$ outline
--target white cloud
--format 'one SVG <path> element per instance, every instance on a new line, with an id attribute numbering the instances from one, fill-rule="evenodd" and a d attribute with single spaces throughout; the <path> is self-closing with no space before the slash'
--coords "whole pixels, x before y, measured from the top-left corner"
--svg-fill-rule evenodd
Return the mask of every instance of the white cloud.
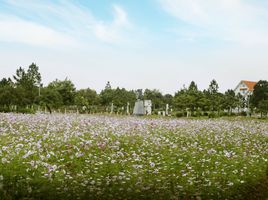
<path id="1" fill-rule="evenodd" d="M 188 31 L 190 39 L 194 34 L 196 39 L 204 37 L 218 39 L 246 44 L 268 44 L 268 39 L 266 36 L 268 33 L 268 25 L 267 23 L 268 19 L 267 10 L 259 5 L 255 5 L 256 1 L 228 0 L 186 0 L 159 0 L 162 7 L 168 13 L 176 18 L 180 21 L 190 25 L 183 30 L 182 30 L 181 26 L 178 32 L 182 31 L 183 33 L 181 36 L 187 38 L 184 33 Z"/>
<path id="2" fill-rule="evenodd" d="M 130 27 L 130 23 L 128 20 L 127 14 L 125 10 L 121 7 L 118 5 L 114 5 L 113 8 L 113 14 L 114 18 L 112 22 L 108 23 L 104 23 L 106 22 L 96 20 L 94 23 L 93 28 L 93 30 L 97 38 L 98 38 L 105 42 L 112 43 L 118 43 L 122 42 L 123 38 L 122 30 L 124 30 Z"/>
<path id="3" fill-rule="evenodd" d="M 128 17 L 126 12 L 121 6 L 117 5 L 113 5 L 114 16 L 114 20 L 113 22 L 114 26 L 119 27 L 128 27 L 130 24 L 128 20 Z"/>
<path id="4" fill-rule="evenodd" d="M 32 45 L 51 46 L 74 46 L 76 42 L 73 39 L 66 35 L 44 26 L 31 22 L 14 17 L 0 16 L 0 41 L 9 42 L 16 42 L 28 44 Z"/>
<path id="5" fill-rule="evenodd" d="M 5 3 L 15 10 L 15 13 L 4 14 L 0 15 L 1 30 L 0 36 L 2 41 L 8 41 L 21 42 L 33 45 L 50 45 L 57 44 L 55 45 L 64 44 L 69 45 L 79 40 L 83 46 L 87 42 L 93 41 L 94 37 L 105 43 L 120 44 L 127 41 L 126 33 L 131 24 L 128 19 L 127 13 L 120 5 L 113 5 L 112 8 L 113 19 L 109 21 L 104 21 L 93 15 L 89 9 L 73 2 L 63 1 L 56 3 L 45 1 L 20 1 L 6 0 Z"/>

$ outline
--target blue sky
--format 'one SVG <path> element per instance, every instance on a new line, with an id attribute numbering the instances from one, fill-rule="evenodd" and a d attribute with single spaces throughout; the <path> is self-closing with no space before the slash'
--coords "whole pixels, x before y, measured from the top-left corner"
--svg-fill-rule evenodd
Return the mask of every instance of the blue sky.
<path id="1" fill-rule="evenodd" d="M 147 0 L 140 1 L 134 0 L 90 0 L 86 1 L 72 0 L 46 0 L 0 0 L 0 78 L 12 76 L 19 66 L 26 67 L 35 62 L 40 68 L 44 85 L 56 79 L 63 79 L 67 77 L 73 81 L 78 89 L 90 87 L 99 91 L 105 87 L 106 82 L 110 81 L 113 87 L 124 87 L 128 89 L 148 88 L 152 89 L 156 88 L 163 92 L 172 94 L 193 80 L 197 83 L 200 89 L 206 89 L 212 79 L 217 79 L 221 91 L 235 87 L 241 79 L 256 81 L 263 79 L 268 80 L 268 3 L 264 0 Z"/>

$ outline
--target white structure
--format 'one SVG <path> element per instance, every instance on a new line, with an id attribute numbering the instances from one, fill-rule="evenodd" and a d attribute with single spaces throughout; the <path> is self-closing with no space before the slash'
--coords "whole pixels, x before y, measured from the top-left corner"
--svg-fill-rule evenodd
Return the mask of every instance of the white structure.
<path id="1" fill-rule="evenodd" d="M 166 115 L 169 115 L 169 104 L 166 104 Z"/>
<path id="2" fill-rule="evenodd" d="M 141 101 L 143 100 L 137 100 L 135 103 L 134 109 L 133 110 L 133 114 L 136 115 L 151 115 L 152 109 L 152 107 L 151 109 L 152 105 L 151 100 L 147 100 Z"/>
<path id="3" fill-rule="evenodd" d="M 247 112 L 247 115 L 249 115 L 250 110 L 249 105 L 250 97 L 253 93 L 254 87 L 255 86 L 257 82 L 243 80 L 239 82 L 239 83 L 234 90 L 235 94 L 237 95 L 239 94 L 243 96 L 245 101 L 245 103 L 244 101 L 245 107 L 241 109 L 242 108 L 237 108 L 233 111 L 236 112 L 243 111 Z"/>
<path id="4" fill-rule="evenodd" d="M 240 93 L 246 100 L 250 95 L 252 95 L 254 89 L 254 85 L 255 86 L 257 82 L 243 80 L 239 82 L 239 83 L 234 90 L 234 91 L 236 95 Z"/>
<path id="5" fill-rule="evenodd" d="M 129 114 L 129 102 L 127 102 L 127 112 L 126 110 L 128 116 Z"/>
<path id="6" fill-rule="evenodd" d="M 144 100 L 144 104 L 145 114 L 147 115 L 151 115 L 152 113 L 152 104 L 151 100 Z"/>

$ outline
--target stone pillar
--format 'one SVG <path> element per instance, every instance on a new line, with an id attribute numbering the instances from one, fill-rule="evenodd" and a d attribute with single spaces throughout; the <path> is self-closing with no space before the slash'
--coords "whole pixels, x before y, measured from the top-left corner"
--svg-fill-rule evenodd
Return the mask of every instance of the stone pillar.
<path id="1" fill-rule="evenodd" d="M 166 115 L 170 114 L 169 113 L 168 111 L 169 109 L 169 104 L 166 104 Z"/>
<path id="2" fill-rule="evenodd" d="M 111 105 L 111 115 L 113 113 L 114 107 L 113 102 Z"/>
<path id="3" fill-rule="evenodd" d="M 127 112 L 126 110 L 128 116 L 129 114 L 129 102 L 127 102 Z"/>

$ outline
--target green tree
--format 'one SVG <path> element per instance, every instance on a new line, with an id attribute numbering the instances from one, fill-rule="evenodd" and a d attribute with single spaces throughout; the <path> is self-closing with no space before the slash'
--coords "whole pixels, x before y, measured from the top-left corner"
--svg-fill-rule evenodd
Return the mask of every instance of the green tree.
<path id="1" fill-rule="evenodd" d="M 14 105 L 15 105 L 16 96 L 15 95 L 15 87 L 14 89 L 13 84 L 10 78 L 6 79 L 7 78 L 3 78 L 0 82 L 0 111 L 11 111 L 11 106 Z"/>
<path id="2" fill-rule="evenodd" d="M 230 89 L 225 92 L 224 101 L 223 103 L 224 109 L 227 109 L 229 114 L 231 114 L 233 109 L 235 109 L 238 105 L 239 100 L 238 99 L 236 95 L 235 94 L 234 90 L 230 90 Z"/>
<path id="3" fill-rule="evenodd" d="M 130 103 L 130 105 L 134 105 L 136 98 L 135 92 L 133 91 L 128 91 L 124 88 L 121 88 L 121 90 L 118 86 L 114 91 L 113 97 L 113 101 L 114 105 L 118 107 L 119 108 L 126 107 L 127 103 Z"/>
<path id="4" fill-rule="evenodd" d="M 142 89 L 137 89 L 136 91 L 135 89 L 136 99 L 143 100 L 144 100 L 144 94 Z"/>
<path id="5" fill-rule="evenodd" d="M 41 75 L 39 71 L 39 67 L 36 64 L 32 63 L 28 68 L 26 72 L 21 66 L 20 68 L 16 70 L 16 74 L 13 77 L 15 81 L 16 91 L 19 96 L 20 102 L 19 104 L 22 106 L 30 105 L 34 104 L 36 99 L 38 96 L 38 87 L 40 86 L 41 82 Z"/>
<path id="6" fill-rule="evenodd" d="M 109 88 L 106 88 L 100 92 L 100 99 L 101 105 L 107 107 L 105 106 L 109 106 L 112 102 L 113 104 L 113 97 L 114 93 L 113 89 Z"/>
<path id="7" fill-rule="evenodd" d="M 100 96 L 101 105 L 105 107 L 108 110 L 112 103 L 114 106 L 114 111 L 122 111 L 121 108 L 125 108 L 127 105 L 127 103 L 130 103 L 131 106 L 134 105 L 136 98 L 135 92 L 133 91 L 128 91 L 124 88 L 122 88 L 122 89 L 118 87 L 115 89 L 108 88 L 106 87 L 105 89 L 101 91 Z"/>
<path id="8" fill-rule="evenodd" d="M 96 108 L 99 103 L 99 99 L 96 91 L 89 88 L 85 89 L 82 89 L 77 91 L 75 96 L 75 100 L 74 100 L 76 107 L 77 105 L 79 109 L 83 111 L 91 111 L 95 109 L 96 111 Z"/>
<path id="9" fill-rule="evenodd" d="M 41 105 L 46 107 L 51 113 L 51 109 L 57 109 L 63 106 L 64 105 L 62 97 L 58 90 L 46 87 L 44 88 L 42 88 L 40 99 L 40 103 Z"/>
<path id="10" fill-rule="evenodd" d="M 251 104 L 258 109 L 259 112 L 260 110 L 261 116 L 268 111 L 267 109 L 268 91 L 268 81 L 264 80 L 261 80 L 255 85 L 254 90 L 251 99 Z"/>
<path id="11" fill-rule="evenodd" d="M 267 115 L 268 111 L 268 100 L 261 100 L 258 104 L 258 109 L 261 113 L 261 117 L 263 117 L 263 115 Z"/>
<path id="12" fill-rule="evenodd" d="M 210 83 L 209 87 L 207 91 L 207 95 L 209 102 L 209 106 L 211 111 L 218 111 L 218 113 L 220 109 L 221 97 L 223 97 L 219 94 L 218 90 L 219 88 L 218 84 L 214 78 Z"/>
<path id="13" fill-rule="evenodd" d="M 194 92 L 198 91 L 198 89 L 197 84 L 193 81 L 192 80 L 188 88 L 188 91 L 194 91 Z"/>
<path id="14" fill-rule="evenodd" d="M 14 79 L 17 86 L 20 86 L 26 89 L 32 89 L 36 87 L 39 87 L 41 83 L 41 75 L 39 71 L 39 67 L 36 64 L 32 63 L 28 68 L 27 73 L 22 67 L 18 67 L 20 68 L 16 70 L 16 75 L 13 76 Z"/>
<path id="15" fill-rule="evenodd" d="M 185 89 L 181 89 L 181 90 L 176 93 L 175 92 L 174 101 L 174 106 L 175 106 L 177 110 L 184 111 L 186 111 L 187 110 L 189 105 L 188 104 L 189 100 L 189 96 L 187 95 L 187 91 Z"/>
<path id="16" fill-rule="evenodd" d="M 3 78 L 0 82 L 0 88 L 8 86 L 13 87 L 14 84 L 13 83 L 11 79 L 10 78 L 6 79 L 8 78 Z"/>
<path id="17" fill-rule="evenodd" d="M 238 112 L 242 109 L 246 108 L 247 104 L 247 101 L 244 96 L 239 93 L 236 95 L 236 97 L 238 101 L 237 103 L 238 107 Z"/>
<path id="18" fill-rule="evenodd" d="M 74 85 L 71 80 L 69 80 L 66 78 L 65 80 L 61 81 L 57 79 L 48 84 L 47 88 L 51 90 L 55 90 L 61 95 L 62 101 L 64 106 L 69 106 L 74 105 L 74 101 L 75 97 L 76 89 Z"/>
<path id="19" fill-rule="evenodd" d="M 173 96 L 170 94 L 165 94 L 163 97 L 163 101 L 165 105 L 168 104 L 169 104 L 169 107 L 172 108 L 173 106 Z"/>
<path id="20" fill-rule="evenodd" d="M 156 109 L 160 109 L 164 110 L 165 108 L 164 98 L 162 94 L 159 90 L 155 89 L 151 90 L 149 89 L 145 89 L 144 94 L 144 99 L 151 100 L 152 102 L 152 106 L 154 110 Z"/>
<path id="21" fill-rule="evenodd" d="M 185 87 L 175 94 L 174 101 L 174 105 L 179 109 L 185 111 L 189 111 L 190 113 L 190 114 L 196 111 L 200 108 L 202 107 L 202 105 L 200 101 L 202 93 L 202 92 L 199 91 L 197 86 L 195 82 L 193 81 L 192 81 L 187 89 L 186 87 Z"/>

